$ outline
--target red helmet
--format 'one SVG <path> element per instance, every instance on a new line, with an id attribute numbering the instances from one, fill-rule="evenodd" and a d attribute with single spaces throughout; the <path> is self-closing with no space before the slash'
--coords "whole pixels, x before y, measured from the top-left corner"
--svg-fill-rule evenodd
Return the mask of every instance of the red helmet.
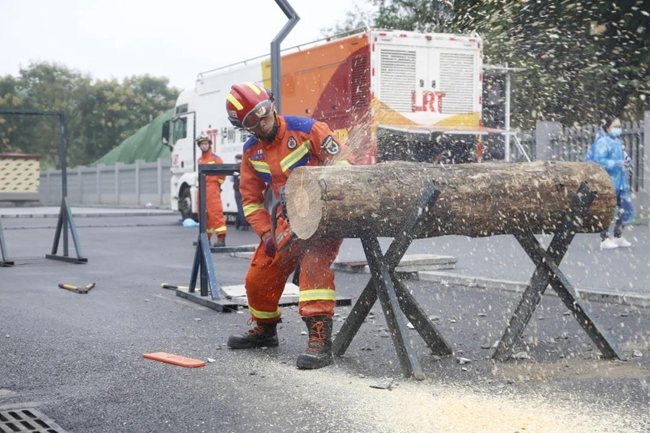
<path id="1" fill-rule="evenodd" d="M 262 87 L 250 82 L 233 85 L 226 99 L 226 108 L 230 122 L 236 127 L 248 129 L 252 129 L 259 125 L 260 119 L 264 118 L 273 113 L 274 109 L 274 104 L 272 96 Z"/>

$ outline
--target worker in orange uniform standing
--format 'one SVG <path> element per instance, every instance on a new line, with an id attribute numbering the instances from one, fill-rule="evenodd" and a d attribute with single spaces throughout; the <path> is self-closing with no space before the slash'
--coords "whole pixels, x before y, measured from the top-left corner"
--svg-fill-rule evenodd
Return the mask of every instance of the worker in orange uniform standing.
<path id="1" fill-rule="evenodd" d="M 342 239 L 294 240 L 279 250 L 271 231 L 271 216 L 264 206 L 264 190 L 269 184 L 278 199 L 281 186 L 285 185 L 290 174 L 296 167 L 351 163 L 346 147 L 336 141 L 330 128 L 324 123 L 303 117 L 283 116 L 276 113 L 273 99 L 264 88 L 252 83 L 240 83 L 232 86 L 226 101 L 227 115 L 232 124 L 253 134 L 244 145 L 241 166 L 240 191 L 242 195 L 245 216 L 261 240 L 252 258 L 245 282 L 251 320 L 257 325 L 242 335 L 230 336 L 228 346 L 233 349 L 244 349 L 262 347 L 274 347 L 279 345 L 276 328 L 281 316 L 278 303 L 289 275 L 301 263 L 299 303 L 299 313 L 307 325 L 309 336 L 307 350 L 297 358 L 297 367 L 303 369 L 317 369 L 332 363 L 331 345 L 332 320 L 336 298 L 333 272 L 330 268 L 338 253 Z M 277 234 L 291 224 L 279 217 Z"/>
<path id="2" fill-rule="evenodd" d="M 221 185 L 225 180 L 226 176 L 206 176 L 206 212 L 207 216 L 206 221 L 206 230 L 209 241 L 214 233 L 217 236 L 213 247 L 224 247 L 227 229 L 223 213 L 223 207 L 221 197 Z M 223 164 L 223 160 L 218 156 L 212 152 L 212 142 L 209 136 L 202 134 L 197 138 L 196 142 L 201 151 L 201 156 L 198 160 L 198 164 Z M 197 198 L 197 208 L 200 203 Z"/>

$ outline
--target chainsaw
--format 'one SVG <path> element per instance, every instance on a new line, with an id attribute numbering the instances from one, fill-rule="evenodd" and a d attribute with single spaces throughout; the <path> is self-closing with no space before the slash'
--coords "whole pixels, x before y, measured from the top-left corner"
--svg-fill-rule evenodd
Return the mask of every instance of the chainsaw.
<path id="1" fill-rule="evenodd" d="M 276 244 L 277 252 L 287 248 L 297 237 L 293 232 L 292 232 L 287 214 L 286 202 L 285 185 L 279 188 L 279 195 L 280 199 L 274 203 L 271 209 L 271 221 L 272 225 L 271 230 L 271 234 Z"/>

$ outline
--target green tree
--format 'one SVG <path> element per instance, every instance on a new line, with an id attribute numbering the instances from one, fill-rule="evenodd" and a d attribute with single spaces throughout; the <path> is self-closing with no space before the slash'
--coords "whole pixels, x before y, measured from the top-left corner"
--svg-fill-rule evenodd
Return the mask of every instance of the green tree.
<path id="1" fill-rule="evenodd" d="M 18 141 L 17 132 L 19 128 L 20 120 L 17 116 L 0 115 L 0 153 L 15 152 L 18 150 Z M 0 107 L 8 109 L 20 109 L 22 102 L 17 89 L 17 80 L 11 76 L 0 78 Z"/>
<path id="2" fill-rule="evenodd" d="M 135 76 L 124 79 L 122 83 L 117 80 L 102 80 L 94 81 L 91 77 L 54 63 L 34 63 L 20 70 L 20 77 L 0 76 L 0 108 L 62 112 L 65 116 L 68 147 L 68 162 L 70 166 L 89 164 L 98 159 L 153 119 L 173 106 L 179 93 L 178 89 L 170 87 L 168 79 L 163 77 Z M 0 120 L 0 151 L 18 151 L 40 155 L 43 168 L 59 166 L 59 147 L 60 143 L 59 120 L 56 116 L 1 115 Z"/>
<path id="3" fill-rule="evenodd" d="M 321 29 L 321 32 L 324 36 L 329 37 L 336 35 L 344 35 L 350 32 L 362 28 L 374 26 L 375 16 L 377 12 L 377 8 L 374 1 L 363 3 L 361 3 L 357 0 L 355 0 L 352 5 L 352 9 L 347 13 L 342 21 L 335 23 L 335 25 Z"/>
<path id="4" fill-rule="evenodd" d="M 485 63 L 524 67 L 528 71 L 517 75 L 513 87 L 512 110 L 514 126 L 529 128 L 538 120 L 557 120 L 567 124 L 595 123 L 605 115 L 625 113 L 627 118 L 638 119 L 644 110 L 650 109 L 650 6 L 646 0 L 624 0 L 614 3 L 591 0 L 577 2 L 567 0 L 531 1 L 488 0 L 484 1 L 458 0 L 439 1 L 415 0 L 368 0 L 377 10 L 373 26 L 381 28 L 454 33 L 478 32 L 484 39 Z"/>
<path id="5" fill-rule="evenodd" d="M 78 147 L 79 155 L 74 158 L 74 162 L 81 161 L 85 164 L 95 161 L 118 145 L 125 139 L 150 122 L 156 117 L 173 107 L 179 93 L 177 89 L 169 87 L 167 78 L 160 78 L 146 75 L 126 78 L 121 85 L 117 80 L 99 80 L 84 97 L 80 106 L 83 118 L 82 134 L 87 140 Z"/>
<path id="6" fill-rule="evenodd" d="M 90 84 L 90 77 L 70 70 L 60 65 L 52 63 L 36 63 L 20 70 L 20 77 L 16 79 L 4 77 L 3 83 L 13 83 L 13 91 L 9 94 L 5 95 L 3 107 L 15 105 L 9 108 L 17 108 L 25 110 L 63 112 L 66 117 L 66 131 L 78 130 L 81 121 L 77 110 L 79 95 L 85 91 Z M 11 141 L 11 145 L 17 150 L 40 155 L 43 167 L 58 166 L 59 159 L 60 137 L 59 119 L 55 116 L 11 115 L 5 117 L 4 121 L 14 122 L 15 128 L 0 132 L 0 141 Z M 72 149 L 75 145 L 76 136 L 68 134 L 68 144 Z M 12 117 L 11 121 L 6 117 Z"/>

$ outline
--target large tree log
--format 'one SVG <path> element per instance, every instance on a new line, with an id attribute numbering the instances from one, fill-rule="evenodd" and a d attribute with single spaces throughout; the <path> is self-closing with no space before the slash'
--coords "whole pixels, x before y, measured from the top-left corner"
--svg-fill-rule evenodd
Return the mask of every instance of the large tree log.
<path id="1" fill-rule="evenodd" d="M 615 194 L 610 177 L 602 167 L 594 163 L 542 162 L 507 164 L 463 164 L 447 166 L 404 162 L 388 162 L 369 166 L 302 167 L 295 169 L 288 180 L 286 190 L 288 215 L 293 230 L 299 238 L 342 237 L 359 237 L 364 234 L 380 237 L 394 237 L 401 230 L 407 216 L 414 206 L 427 180 L 431 180 L 441 193 L 436 203 L 427 213 L 421 232 L 416 235 L 421 238 L 448 235 L 463 235 L 475 237 L 514 233 L 523 229 L 538 233 L 551 233 L 557 228 L 581 182 L 587 180 L 589 188 L 596 191 L 597 195 L 584 220 L 582 232 L 591 233 L 601 231 L 611 223 L 616 204 Z"/>

